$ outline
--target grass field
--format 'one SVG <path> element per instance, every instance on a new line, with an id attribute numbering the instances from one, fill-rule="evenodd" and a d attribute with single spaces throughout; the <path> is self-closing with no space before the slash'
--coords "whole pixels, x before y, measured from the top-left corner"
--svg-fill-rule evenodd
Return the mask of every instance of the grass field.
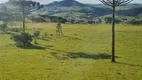
<path id="1" fill-rule="evenodd" d="M 28 24 L 27 26 L 30 32 L 32 32 L 33 27 L 41 31 L 41 35 L 39 39 L 38 40 L 38 44 L 22 48 L 17 48 L 12 40 L 10 40 L 10 35 L 6 34 L 0 34 L 0 80 L 142 80 L 142 26 L 122 25 L 116 25 L 116 63 L 112 63 L 111 60 L 111 25 L 102 25 L 104 24 L 96 25 L 88 25 L 84 24 L 80 25 L 76 24 L 72 25 L 70 24 L 66 24 L 62 25 L 63 27 L 64 35 L 66 36 L 58 37 L 54 36 L 55 34 L 56 28 L 56 24 L 52 23 L 36 23 L 34 24 Z M 49 35 L 45 38 L 41 39 L 45 32 Z"/>

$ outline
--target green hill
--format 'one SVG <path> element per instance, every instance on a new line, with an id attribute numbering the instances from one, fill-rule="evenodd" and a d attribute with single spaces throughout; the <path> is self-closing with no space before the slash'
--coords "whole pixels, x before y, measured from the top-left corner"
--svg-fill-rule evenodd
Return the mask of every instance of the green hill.
<path id="1" fill-rule="evenodd" d="M 84 19 L 84 18 L 88 20 L 100 17 L 107 15 L 110 15 L 112 13 L 112 9 L 109 7 L 102 4 L 86 4 L 80 3 L 74 0 L 63 0 L 61 1 L 56 1 L 49 4 L 45 5 L 44 9 L 40 10 L 42 15 L 42 13 L 44 13 L 51 16 L 57 16 L 69 19 Z M 142 8 L 141 10 L 142 6 L 141 4 L 132 3 L 134 4 L 130 4 L 123 6 L 117 7 L 117 12 L 116 12 L 118 16 L 134 16 L 138 15 L 142 13 Z M 36 13 L 35 11 L 34 13 Z"/>
<path id="2" fill-rule="evenodd" d="M 55 1 L 49 4 L 44 5 L 44 8 L 39 10 L 35 11 L 32 12 L 32 16 L 37 16 L 42 14 L 43 15 L 54 16 L 61 17 L 66 19 L 81 20 L 93 20 L 99 18 L 101 18 L 107 15 L 111 15 L 112 11 L 113 10 L 109 7 L 102 4 L 85 4 L 78 2 L 75 0 L 64 0 L 60 1 Z M 138 4 L 134 3 L 133 4 L 129 4 L 124 6 L 121 6 L 116 8 L 116 12 L 117 16 L 124 16 L 133 17 L 138 15 L 142 13 L 142 4 Z M 6 6 L 10 8 L 12 7 L 8 4 L 0 4 L 0 8 L 2 8 L 2 6 Z M 3 14 L 0 10 L 0 16 L 3 16 Z M 33 9 L 35 8 L 31 8 L 31 10 Z"/>

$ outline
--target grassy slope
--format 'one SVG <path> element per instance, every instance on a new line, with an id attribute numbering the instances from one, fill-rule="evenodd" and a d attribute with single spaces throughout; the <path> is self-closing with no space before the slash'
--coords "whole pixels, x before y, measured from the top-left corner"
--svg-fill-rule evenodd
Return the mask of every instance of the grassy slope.
<path id="1" fill-rule="evenodd" d="M 48 36 L 50 37 L 44 40 L 39 39 L 38 41 L 39 45 L 33 46 L 25 47 L 25 49 L 15 47 L 12 43 L 14 42 L 9 39 L 9 35 L 4 34 L 0 34 L 0 80 L 141 80 L 142 78 L 142 58 L 141 60 L 142 52 L 142 37 L 141 39 L 142 33 L 142 27 L 138 26 L 129 26 L 117 25 L 116 40 L 116 49 L 117 63 L 112 63 L 110 62 L 111 52 L 111 29 L 110 25 L 63 25 L 64 35 L 65 33 L 66 37 L 54 37 Z M 55 34 L 55 24 L 49 23 L 48 24 L 36 23 L 37 24 L 32 24 L 26 25 L 30 28 L 36 27 L 37 28 L 42 31 L 42 36 L 47 31 L 48 35 Z"/>

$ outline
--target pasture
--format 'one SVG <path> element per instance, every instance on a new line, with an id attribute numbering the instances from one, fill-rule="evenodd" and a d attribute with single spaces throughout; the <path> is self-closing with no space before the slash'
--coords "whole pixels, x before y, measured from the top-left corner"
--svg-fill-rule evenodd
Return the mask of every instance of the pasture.
<path id="1" fill-rule="evenodd" d="M 27 30 L 31 33 L 36 29 L 42 31 L 38 40 L 37 39 L 38 44 L 36 45 L 34 44 L 23 48 L 19 48 L 15 46 L 13 41 L 10 38 L 10 34 L 0 34 L 0 80 L 141 80 L 142 78 L 142 26 L 126 25 L 116 25 L 116 63 L 111 63 L 111 25 L 101 24 L 96 25 L 78 24 L 62 24 L 64 36 L 59 37 L 55 36 L 56 30 L 56 23 L 30 23 L 26 25 Z M 46 32 L 46 37 L 45 35 Z"/>

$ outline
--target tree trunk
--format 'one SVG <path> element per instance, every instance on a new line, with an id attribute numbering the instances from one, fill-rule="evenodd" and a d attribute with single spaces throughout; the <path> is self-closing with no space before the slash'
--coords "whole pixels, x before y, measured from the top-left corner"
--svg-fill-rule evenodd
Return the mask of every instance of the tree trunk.
<path id="1" fill-rule="evenodd" d="M 22 19 L 23 25 L 22 24 L 23 29 L 23 33 L 25 33 L 25 9 L 24 4 L 24 0 L 23 0 L 22 9 L 23 21 Z"/>
<path id="2" fill-rule="evenodd" d="M 113 9 L 112 22 L 112 62 L 115 62 L 115 0 L 113 0 Z"/>

